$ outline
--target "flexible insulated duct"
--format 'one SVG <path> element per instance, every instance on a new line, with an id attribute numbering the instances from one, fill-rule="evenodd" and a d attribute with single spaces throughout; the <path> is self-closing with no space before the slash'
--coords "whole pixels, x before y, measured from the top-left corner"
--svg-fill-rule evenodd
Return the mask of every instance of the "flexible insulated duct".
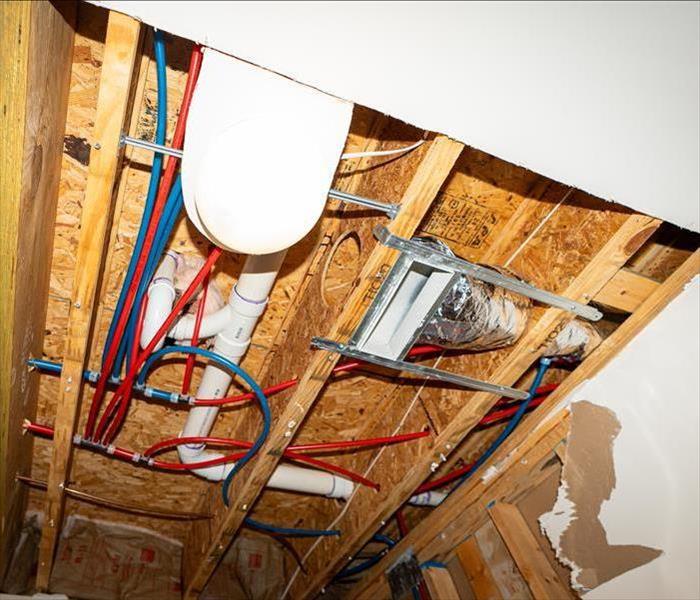
<path id="1" fill-rule="evenodd" d="M 450 348 L 478 351 L 492 350 L 514 344 L 524 331 L 528 321 L 531 301 L 527 298 L 486 282 L 462 275 L 454 285 L 422 331 L 419 342 Z M 414 240 L 427 244 L 444 253 L 455 255 L 445 243 L 431 238 L 418 238 Z M 488 266 L 510 276 L 514 275 L 503 268 Z"/>

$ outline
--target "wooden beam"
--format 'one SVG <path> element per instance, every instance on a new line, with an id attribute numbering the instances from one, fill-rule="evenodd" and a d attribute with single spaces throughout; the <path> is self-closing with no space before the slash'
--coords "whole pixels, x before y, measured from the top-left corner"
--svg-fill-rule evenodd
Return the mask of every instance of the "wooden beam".
<path id="1" fill-rule="evenodd" d="M 423 570 L 423 576 L 429 591 L 431 598 L 438 600 L 456 600 L 460 597 L 450 574 L 447 568 L 437 567 L 430 567 Z"/>
<path id="2" fill-rule="evenodd" d="M 199 548 L 203 550 L 189 576 L 186 569 L 186 597 L 193 597 L 200 593 L 221 557 L 238 531 L 243 521 L 263 489 L 281 456 L 318 396 L 339 358 L 337 354 L 321 351 L 309 353 L 310 359 L 298 386 L 278 417 L 267 441 L 250 468 L 233 483 L 231 496 L 236 501 L 219 521 L 216 529 L 202 541 L 196 539 L 192 545 L 195 553 Z M 463 145 L 444 137 L 439 137 L 432 142 L 402 198 L 400 213 L 389 227 L 393 234 L 408 238 L 414 233 L 462 150 Z M 329 338 L 345 341 L 355 328 L 371 301 L 373 292 L 387 273 L 396 253 L 385 246 L 376 246 L 362 270 L 359 282 L 328 333 Z"/>
<path id="3" fill-rule="evenodd" d="M 696 251 L 612 334 L 552 393 L 545 403 L 529 416 L 483 467 L 491 470 L 491 476 L 486 479 L 475 477 L 459 488 L 440 506 L 434 510 L 389 552 L 386 557 L 368 572 L 352 593 L 354 598 L 380 597 L 386 588 L 385 571 L 401 554 L 410 548 L 422 561 L 448 554 L 483 523 L 486 508 L 489 503 L 513 496 L 516 492 L 529 488 L 532 484 L 531 474 L 536 472 L 539 464 L 550 459 L 552 452 L 568 434 L 568 411 L 562 410 L 551 416 L 551 412 L 579 385 L 596 374 L 681 292 L 687 282 L 700 272 L 700 251 Z"/>
<path id="4" fill-rule="evenodd" d="M 489 511 L 490 516 L 536 600 L 561 600 L 571 597 L 570 593 L 562 584 L 558 576 L 547 559 L 540 545 L 534 537 L 518 508 L 514 504 L 504 503 L 496 503 Z"/>
<path id="5" fill-rule="evenodd" d="M 651 294 L 660 284 L 654 280 L 625 269 L 621 269 L 600 291 L 594 298 L 595 302 L 628 313 L 634 312 Z"/>
<path id="6" fill-rule="evenodd" d="M 316 564 L 308 564 L 310 575 L 298 583 L 298 591 L 305 596 L 313 596 L 342 566 L 349 556 L 353 556 L 397 509 L 410 498 L 413 492 L 458 445 L 498 399 L 493 394 L 462 391 L 460 406 L 455 415 L 422 450 L 416 451 L 417 445 L 394 446 L 386 454 L 386 462 L 377 461 L 375 473 L 382 472 L 387 480 L 380 482 L 389 490 L 379 501 L 375 492 L 359 488 L 343 510 L 343 518 L 334 524 L 343 531 L 343 537 L 334 539 L 324 538 L 316 548 Z M 642 215 L 627 215 L 622 218 L 587 264 L 560 293 L 571 299 L 586 302 L 601 289 L 658 226 L 659 221 Z M 560 331 L 572 317 L 558 309 L 550 308 L 543 312 L 538 320 L 526 331 L 515 345 L 498 353 L 484 353 L 480 356 L 474 356 L 471 369 L 497 356 L 498 362 L 486 364 L 480 374 L 491 382 L 503 385 L 513 385 L 537 360 L 550 339 Z M 407 465 L 407 471 L 397 471 L 396 465 Z"/>
<path id="7" fill-rule="evenodd" d="M 476 600 L 502 600 L 502 596 L 492 574 L 481 553 L 476 537 L 472 536 L 456 548 L 456 554 L 468 579 L 473 591 Z"/>
<path id="8" fill-rule="evenodd" d="M 31 468 L 32 436 L 22 436 L 22 419 L 35 417 L 39 380 L 26 369 L 26 360 L 31 356 L 41 356 L 48 296 L 53 236 L 66 115 L 75 19 L 75 1 L 58 4 L 46 2 L 1 2 L 0 7 L 0 176 L 2 207 L 0 214 L 0 385 L 0 551 L 0 582 L 19 532 L 26 503 L 26 489 L 15 484 L 14 478 L 17 473 L 28 475 Z"/>
<path id="9" fill-rule="evenodd" d="M 95 292 L 102 266 L 105 241 L 111 223 L 113 190 L 120 156 L 119 138 L 124 126 L 132 84 L 132 75 L 140 39 L 140 24 L 128 16 L 111 11 L 108 23 L 85 196 L 82 207 L 80 240 L 77 248 L 75 272 L 61 377 L 45 509 L 45 520 L 41 538 L 37 584 L 38 589 L 48 589 L 55 548 L 61 525 L 65 500 L 64 487 L 69 472 L 73 437 L 76 426 L 82 386 L 82 373 L 86 364 L 86 354 L 93 318 Z"/>

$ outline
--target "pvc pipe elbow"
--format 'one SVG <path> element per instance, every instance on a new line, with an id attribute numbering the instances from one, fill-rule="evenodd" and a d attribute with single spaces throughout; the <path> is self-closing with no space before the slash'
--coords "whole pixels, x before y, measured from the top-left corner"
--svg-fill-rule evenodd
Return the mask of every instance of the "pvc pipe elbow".
<path id="1" fill-rule="evenodd" d="M 231 309 L 230 305 L 226 305 L 219 310 L 203 317 L 200 327 L 199 338 L 207 338 L 215 336 L 225 329 L 231 320 Z M 175 324 L 169 332 L 168 336 L 178 341 L 191 340 L 193 336 L 196 318 L 194 315 L 186 315 L 177 320 Z"/>
<path id="2" fill-rule="evenodd" d="M 176 297 L 176 292 L 174 286 L 174 276 L 179 258 L 177 253 L 169 251 L 164 256 L 153 278 L 148 290 L 140 343 L 142 348 L 146 347 L 151 341 L 162 325 L 171 311 Z M 153 350 L 159 350 L 163 344 L 162 339 Z"/>

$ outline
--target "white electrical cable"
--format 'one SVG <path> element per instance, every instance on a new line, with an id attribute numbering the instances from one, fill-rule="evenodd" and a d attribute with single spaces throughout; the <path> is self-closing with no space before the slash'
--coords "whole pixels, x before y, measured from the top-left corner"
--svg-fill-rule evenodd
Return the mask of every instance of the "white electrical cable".
<path id="1" fill-rule="evenodd" d="M 390 435 L 393 436 L 397 435 L 403 426 L 414 406 L 419 399 L 420 395 L 430 378 L 428 377 L 422 383 L 420 387 L 416 392 L 412 400 L 398 425 Z M 326 529 L 334 529 L 339 521 L 343 518 L 356 494 L 359 490 L 359 486 L 355 486 L 353 492 L 336 518 L 330 523 Z M 295 571 L 279 598 L 282 600 L 287 596 L 293 584 L 301 569 L 298 565 Z M 386 446 L 382 446 L 363 474 L 365 478 L 367 477 L 385 450 Z M 305 563 L 308 558 L 318 545 L 322 542 L 323 538 L 318 537 L 301 559 L 301 563 Z M 436 369 L 444 355 L 443 351 L 437 358 L 432 367 Z"/>
<path id="2" fill-rule="evenodd" d="M 388 156 L 409 152 L 421 146 L 427 140 L 421 140 L 411 145 L 406 147 L 391 150 L 377 151 L 370 151 L 349 153 L 345 153 L 341 155 L 340 159 L 343 160 L 353 159 L 365 157 Z"/>

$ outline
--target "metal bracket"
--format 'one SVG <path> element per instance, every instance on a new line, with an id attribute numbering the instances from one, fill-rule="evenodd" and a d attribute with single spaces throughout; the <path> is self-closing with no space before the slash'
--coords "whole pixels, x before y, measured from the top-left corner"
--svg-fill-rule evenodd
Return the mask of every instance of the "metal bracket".
<path id="1" fill-rule="evenodd" d="M 397 250 L 416 261 L 440 270 L 464 274 L 470 277 L 496 285 L 545 304 L 571 312 L 588 320 L 595 321 L 600 320 L 603 314 L 595 308 L 561 296 L 540 289 L 514 278 L 503 275 L 496 270 L 481 266 L 449 255 L 419 243 L 393 235 L 385 226 L 377 225 L 374 229 L 374 235 L 383 245 Z"/>
<path id="2" fill-rule="evenodd" d="M 399 204 L 384 203 L 371 199 L 333 189 L 328 192 L 328 197 L 351 203 L 383 212 L 392 220 L 397 216 L 400 208 Z"/>
<path id="3" fill-rule="evenodd" d="M 528 396 L 528 392 L 509 387 L 491 383 L 437 369 L 408 362 L 388 359 L 361 351 L 351 346 L 323 338 L 313 337 L 310 344 L 315 348 L 338 353 L 344 356 L 391 369 L 412 373 L 424 378 L 437 380 L 467 388 L 499 395 L 518 400 L 525 400 Z"/>
<path id="4" fill-rule="evenodd" d="M 395 204 L 385 203 L 375 200 L 340 191 L 341 190 L 330 189 L 328 195 L 328 197 L 358 205 L 383 212 L 392 220 L 396 217 L 401 205 Z M 122 133 L 120 137 L 120 146 L 128 145 L 159 153 L 166 154 L 181 159 L 184 151 L 132 137 Z"/>
<path id="5" fill-rule="evenodd" d="M 183 151 L 166 146 L 154 143 L 144 140 L 132 137 L 122 133 L 120 140 L 120 146 L 128 145 L 175 157 L 181 159 L 183 156 Z"/>

